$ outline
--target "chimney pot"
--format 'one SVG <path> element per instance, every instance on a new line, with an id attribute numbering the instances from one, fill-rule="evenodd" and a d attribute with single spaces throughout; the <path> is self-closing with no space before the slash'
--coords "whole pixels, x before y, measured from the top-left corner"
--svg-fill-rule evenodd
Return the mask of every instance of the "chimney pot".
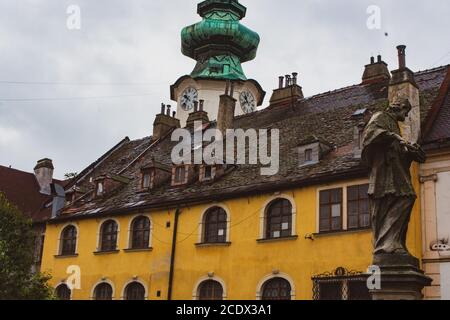
<path id="1" fill-rule="evenodd" d="M 370 59 L 370 64 L 374 64 L 375 62 L 375 58 L 372 56 Z"/>
<path id="2" fill-rule="evenodd" d="M 198 101 L 194 101 L 194 112 L 197 112 L 198 110 Z"/>
<path id="3" fill-rule="evenodd" d="M 229 94 L 230 82 L 228 79 L 226 82 L 225 93 L 225 95 L 228 95 Z"/>
<path id="4" fill-rule="evenodd" d="M 289 75 L 287 75 L 285 76 L 286 80 L 285 86 L 288 87 L 291 85 L 291 78 L 290 80 L 291 76 Z"/>
<path id="5" fill-rule="evenodd" d="M 170 116 L 171 112 L 171 106 L 169 105 L 167 105 L 167 111 L 166 115 L 169 116 Z"/>
<path id="6" fill-rule="evenodd" d="M 200 111 L 203 111 L 204 107 L 204 100 L 200 99 L 202 100 L 199 100 L 199 107 Z"/>
<path id="7" fill-rule="evenodd" d="M 284 85 L 284 76 L 280 76 L 279 79 L 279 89 L 282 89 Z"/>
<path id="8" fill-rule="evenodd" d="M 299 73 L 296 72 L 292 73 L 292 80 L 293 78 L 292 83 L 293 85 L 297 85 L 297 78 L 298 74 Z"/>
<path id="9" fill-rule="evenodd" d="M 380 55 L 377 56 L 377 61 L 378 63 L 382 62 L 382 56 Z"/>
<path id="10" fill-rule="evenodd" d="M 176 116 L 176 111 L 173 111 L 172 115 L 174 119 Z"/>
<path id="11" fill-rule="evenodd" d="M 403 69 L 406 68 L 406 46 L 404 45 L 401 45 L 397 46 L 399 62 L 399 69 Z"/>
<path id="12" fill-rule="evenodd" d="M 164 116 L 165 112 L 165 104 L 163 103 L 161 103 L 161 114 L 163 114 Z"/>

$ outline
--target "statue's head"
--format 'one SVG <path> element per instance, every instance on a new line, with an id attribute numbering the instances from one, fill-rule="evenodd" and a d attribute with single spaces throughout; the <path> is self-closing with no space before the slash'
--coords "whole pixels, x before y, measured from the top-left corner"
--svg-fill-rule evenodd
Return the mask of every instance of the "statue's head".
<path id="1" fill-rule="evenodd" d="M 389 106 L 388 111 L 392 113 L 396 116 L 397 120 L 403 122 L 407 118 L 410 111 L 411 111 L 412 107 L 408 99 L 406 98 L 396 98 L 393 103 Z"/>

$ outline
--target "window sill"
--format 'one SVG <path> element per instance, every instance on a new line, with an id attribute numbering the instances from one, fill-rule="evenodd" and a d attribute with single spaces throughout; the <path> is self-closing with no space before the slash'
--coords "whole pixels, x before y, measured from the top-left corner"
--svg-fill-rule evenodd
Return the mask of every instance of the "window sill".
<path id="1" fill-rule="evenodd" d="M 98 251 L 94 252 L 94 255 L 101 255 L 116 254 L 120 252 L 120 250 L 113 250 L 109 251 Z"/>
<path id="2" fill-rule="evenodd" d="M 60 259 L 70 258 L 74 258 L 78 257 L 78 254 L 74 254 L 70 255 L 54 255 L 55 258 Z"/>
<path id="3" fill-rule="evenodd" d="M 231 246 L 231 242 L 219 242 L 217 243 L 196 243 L 195 246 L 198 247 L 226 247 Z"/>
<path id="4" fill-rule="evenodd" d="M 276 238 L 258 239 L 257 242 L 260 243 L 276 242 L 283 241 L 293 241 L 298 239 L 298 237 L 297 235 L 295 236 L 282 237 Z"/>
<path id="5" fill-rule="evenodd" d="M 350 229 L 344 230 L 331 231 L 315 233 L 312 235 L 315 237 L 336 236 L 335 235 L 347 234 L 360 233 L 369 232 L 371 231 L 371 227 L 367 227 L 365 228 Z"/>
<path id="6" fill-rule="evenodd" d="M 149 252 L 153 251 L 153 248 L 151 247 L 149 248 L 143 248 L 137 249 L 137 248 L 135 249 L 131 248 L 127 249 L 123 249 L 123 251 L 127 253 L 144 252 Z"/>

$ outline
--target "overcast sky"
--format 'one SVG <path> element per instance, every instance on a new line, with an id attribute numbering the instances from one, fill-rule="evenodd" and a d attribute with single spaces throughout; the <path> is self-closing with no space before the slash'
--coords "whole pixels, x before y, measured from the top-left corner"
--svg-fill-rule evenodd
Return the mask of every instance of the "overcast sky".
<path id="1" fill-rule="evenodd" d="M 0 0 L 0 164 L 31 172 L 38 158 L 48 157 L 54 160 L 56 177 L 62 178 L 65 172 L 79 172 L 126 136 L 136 139 L 151 135 L 154 116 L 160 109 L 160 102 L 170 103 L 169 86 L 181 76 L 191 72 L 196 63 L 180 53 L 180 32 L 183 27 L 197 22 L 200 18 L 196 13 L 197 0 Z M 407 44 L 407 64 L 414 72 L 450 63 L 450 42 L 447 37 L 450 26 L 450 0 L 423 1 L 419 0 L 343 0 L 240 0 L 248 9 L 244 24 L 260 34 L 261 42 L 256 59 L 243 65 L 247 77 L 258 80 L 268 94 L 265 101 L 266 106 L 273 89 L 277 86 L 278 76 L 297 71 L 306 96 L 340 88 L 360 82 L 364 66 L 372 55 L 381 54 L 392 70 L 397 66 L 395 45 Z M 81 7 L 81 30 L 69 30 L 66 25 L 68 15 L 66 11 L 71 4 Z M 370 30 L 366 23 L 369 16 L 366 11 L 371 4 L 381 7 L 381 29 Z"/>

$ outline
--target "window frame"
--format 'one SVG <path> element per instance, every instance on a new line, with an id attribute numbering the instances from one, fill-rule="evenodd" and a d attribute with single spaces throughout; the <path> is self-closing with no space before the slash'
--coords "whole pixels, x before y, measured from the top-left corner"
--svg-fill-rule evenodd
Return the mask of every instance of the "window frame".
<path id="1" fill-rule="evenodd" d="M 344 230 L 344 189 L 346 189 L 342 187 L 333 188 L 322 190 L 319 193 L 319 233 L 339 232 Z M 328 227 L 330 228 L 327 230 L 321 230 L 322 221 L 321 216 L 322 206 L 324 205 L 329 206 L 328 220 L 329 222 Z M 333 217 L 333 206 L 339 204 L 340 204 L 340 211 L 339 215 L 340 219 L 340 227 L 337 229 L 333 229 L 333 222 L 335 217 Z M 330 192 L 329 200 L 326 204 L 322 204 L 321 197 L 324 192 Z M 333 201 L 331 192 L 340 191 L 340 201 Z"/>
<path id="2" fill-rule="evenodd" d="M 315 235 L 324 235 L 337 233 L 344 232 L 351 232 L 366 231 L 370 230 L 370 227 L 357 229 L 348 229 L 348 210 L 347 191 L 348 187 L 370 184 L 369 183 L 368 179 L 357 179 L 350 182 L 345 182 L 337 183 L 326 185 L 321 186 L 316 189 L 316 222 Z M 342 188 L 343 192 L 342 203 L 342 226 L 341 230 L 335 231 L 320 231 L 320 192 L 326 190 L 335 189 L 338 188 Z"/>
<path id="3" fill-rule="evenodd" d="M 54 292 L 55 296 L 61 301 L 68 301 L 72 300 L 72 296 L 73 290 L 70 289 L 66 283 L 62 282 L 55 287 Z M 68 291 L 69 293 L 70 291 L 69 298 L 67 299 L 60 299 L 57 293 L 58 293 L 58 291 L 61 287 L 65 287 Z"/>
<path id="4" fill-rule="evenodd" d="M 260 232 L 258 242 L 274 241 L 287 240 L 295 240 L 297 237 L 297 208 L 295 200 L 292 196 L 287 194 L 275 193 L 273 196 L 266 200 L 265 204 L 261 207 L 260 216 Z M 266 217 L 268 208 L 271 203 L 280 199 L 284 199 L 290 202 L 292 209 L 291 231 L 291 235 L 286 237 L 275 238 L 271 238 L 267 239 L 266 236 L 267 232 L 266 227 Z"/>
<path id="5" fill-rule="evenodd" d="M 285 301 L 292 300 L 292 287 L 290 282 L 286 279 L 282 277 L 278 277 L 276 276 L 270 279 L 266 280 L 263 284 L 261 288 L 261 300 L 268 301 Z M 277 299 L 266 299 L 265 294 L 266 286 L 276 281 L 279 281 L 289 285 L 289 290 L 289 296 L 288 294 L 289 299 L 282 299 L 278 297 Z"/>
<path id="6" fill-rule="evenodd" d="M 199 298 L 196 300 L 205 301 L 220 301 L 224 300 L 224 289 L 222 284 L 218 281 L 214 279 L 208 279 L 199 283 L 197 290 L 198 292 L 197 297 Z M 218 288 L 213 288 L 212 293 L 213 291 L 213 296 L 211 297 L 207 297 L 207 299 L 202 299 L 202 291 L 206 288 L 202 287 L 209 284 L 213 284 L 219 286 L 220 286 L 221 295 L 219 295 L 221 299 L 217 299 L 215 295 L 214 296 L 215 290 Z"/>
<path id="7" fill-rule="evenodd" d="M 140 186 L 141 190 L 147 190 L 152 189 L 153 181 L 153 174 L 154 170 L 150 169 L 144 169 L 142 170 L 141 171 L 141 181 Z M 148 174 L 148 186 L 145 186 L 145 178 Z"/>
<path id="8" fill-rule="evenodd" d="M 147 300 L 147 288 L 145 284 L 138 280 L 134 280 L 130 281 L 124 285 L 122 300 L 133 301 L 142 301 Z M 143 291 L 143 299 L 128 299 L 128 290 L 131 285 L 139 285 L 142 287 Z"/>
<path id="9" fill-rule="evenodd" d="M 355 184 L 357 185 L 353 185 L 347 186 L 347 230 L 351 230 L 366 229 L 371 228 L 371 220 L 370 215 L 369 198 L 367 194 L 365 199 L 360 197 L 360 192 L 361 192 L 360 188 L 363 187 L 367 186 L 367 190 L 369 188 L 369 184 Z M 355 203 L 356 202 L 358 206 L 358 212 L 356 216 L 358 217 L 358 226 L 356 227 L 350 227 L 350 217 L 356 215 L 350 215 L 350 210 L 349 210 L 351 202 Z M 369 224 L 365 226 L 361 224 L 361 216 L 365 213 L 361 213 L 361 209 L 360 211 L 362 201 L 366 201 L 367 202 L 366 207 L 367 205 L 367 212 L 366 214 L 368 217 Z M 358 195 L 357 199 L 350 199 L 349 193 L 349 189 L 351 189 L 352 188 L 358 188 Z"/>
<path id="10" fill-rule="evenodd" d="M 104 219 L 99 225 L 98 240 L 98 244 L 97 253 L 112 252 L 118 251 L 119 244 L 119 240 L 120 226 L 119 222 L 115 219 L 107 218 L 109 219 Z M 104 225 L 109 222 L 114 222 L 116 226 L 117 227 L 115 232 L 116 234 L 116 245 L 114 249 L 108 250 L 104 249 L 103 243 L 104 235 L 103 229 Z"/>
<path id="11" fill-rule="evenodd" d="M 264 239 L 277 239 L 284 238 L 292 236 L 292 228 L 293 212 L 292 214 L 293 209 L 291 201 L 288 200 L 288 199 L 282 198 L 272 200 L 266 207 L 265 224 L 265 230 Z M 279 204 L 281 204 L 280 212 L 278 215 L 268 216 L 271 214 L 271 210 L 275 206 Z M 277 237 L 274 236 L 273 233 L 273 225 L 280 225 L 279 236 Z M 281 211 L 285 206 L 280 203 L 289 203 L 290 210 L 289 214 L 282 212 Z M 288 228 L 283 230 L 283 223 L 284 225 L 283 218 L 288 216 Z M 280 223 L 272 222 L 276 218 L 280 218 Z M 283 231 L 286 231 L 290 234 L 286 235 L 283 235 Z"/>
<path id="12" fill-rule="evenodd" d="M 114 300 L 114 295 L 115 289 L 113 284 L 108 281 L 103 281 L 96 283 L 93 288 L 92 295 L 92 299 L 98 301 L 107 301 Z M 97 299 L 97 291 L 98 287 L 102 286 L 106 286 L 107 284 L 111 289 L 111 299 Z"/>
<path id="13" fill-rule="evenodd" d="M 77 255 L 78 243 L 79 231 L 77 226 L 73 224 L 69 224 L 64 226 L 61 230 L 59 242 L 59 248 L 58 255 L 63 257 L 66 256 L 72 256 Z M 64 236 L 64 232 L 69 228 L 73 228 L 75 231 L 75 237 L 71 239 L 66 239 Z M 64 252 L 64 242 L 69 240 L 73 242 L 73 252 Z"/>
<path id="14" fill-rule="evenodd" d="M 150 249 L 151 247 L 151 237 L 153 228 L 152 219 L 147 215 L 139 215 L 135 216 L 130 219 L 129 230 L 129 239 L 127 248 L 130 250 L 139 250 Z M 138 247 L 134 247 L 135 231 L 134 225 L 138 219 L 147 219 L 148 223 L 148 232 L 147 246 Z M 145 232 L 147 229 L 141 229 L 143 230 L 138 230 L 141 232 Z"/>
<path id="15" fill-rule="evenodd" d="M 217 244 L 223 244 L 228 242 L 229 238 L 229 215 L 226 209 L 220 206 L 216 205 L 208 208 L 204 213 L 202 219 L 202 231 L 201 244 L 210 244 L 212 245 Z M 213 229 L 217 231 L 216 241 L 208 240 L 208 236 L 210 232 L 209 224 L 212 224 L 217 228 Z M 216 213 L 218 214 L 217 221 L 207 221 L 210 215 Z M 223 229 L 226 234 L 218 236 L 218 230 Z M 219 222 L 220 213 L 225 215 L 225 221 L 220 220 Z M 223 241 L 219 241 L 219 237 L 223 237 Z M 220 225 L 224 225 L 224 228 L 220 228 Z"/>

